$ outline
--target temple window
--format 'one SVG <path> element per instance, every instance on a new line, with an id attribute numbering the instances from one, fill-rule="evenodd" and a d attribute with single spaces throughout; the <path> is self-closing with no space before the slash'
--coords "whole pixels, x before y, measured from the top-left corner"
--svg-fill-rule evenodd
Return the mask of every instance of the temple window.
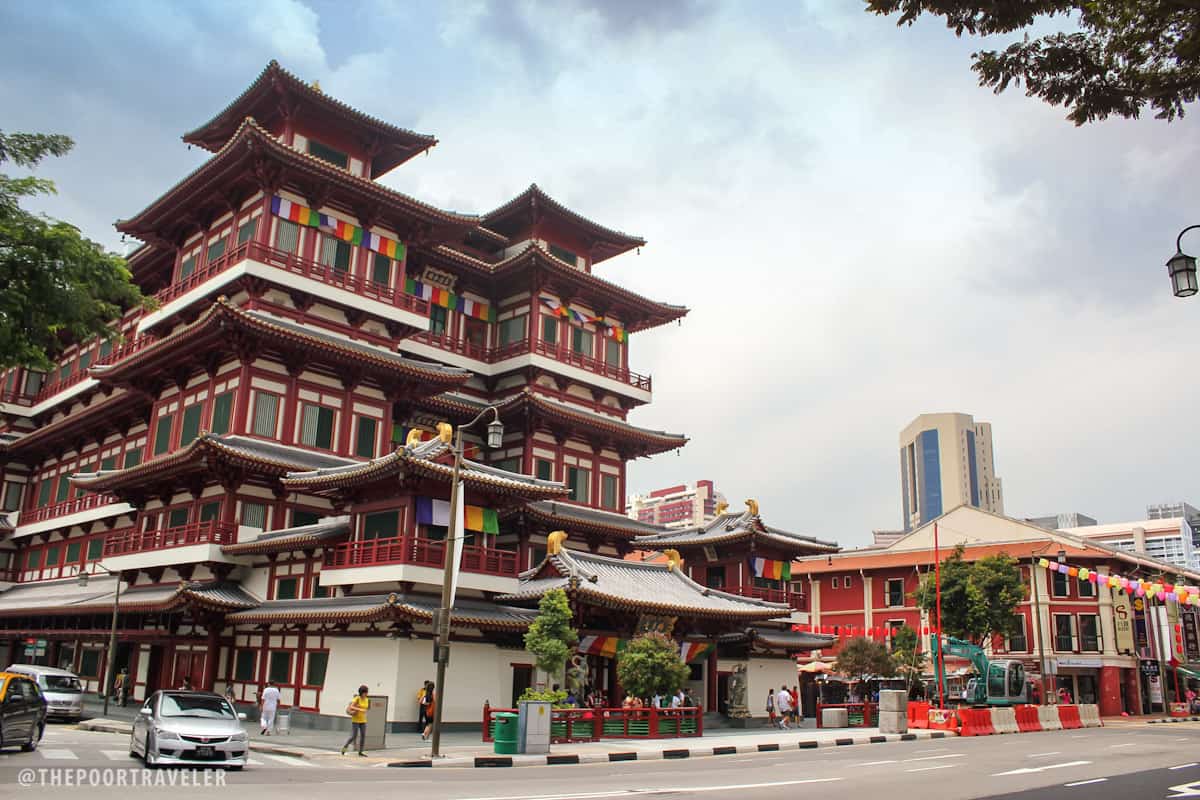
<path id="1" fill-rule="evenodd" d="M 376 454 L 376 448 L 378 436 L 378 422 L 374 418 L 358 415 L 356 436 L 355 455 L 367 458 L 374 458 Z"/>
<path id="2" fill-rule="evenodd" d="M 24 484 L 12 481 L 6 481 L 4 487 L 3 510 L 7 512 L 17 510 L 20 506 Z"/>
<path id="3" fill-rule="evenodd" d="M 430 332 L 434 335 L 442 335 L 446 332 L 447 326 L 447 308 L 435 305 L 430 307 Z"/>
<path id="4" fill-rule="evenodd" d="M 400 513 L 397 509 L 393 511 L 379 512 L 364 515 L 363 519 L 362 540 L 397 538 L 400 534 Z"/>
<path id="5" fill-rule="evenodd" d="M 167 523 L 167 528 L 175 528 L 184 526 L 188 524 L 190 519 L 190 508 L 185 506 L 179 508 L 171 509 L 168 514 Z"/>
<path id="6" fill-rule="evenodd" d="M 221 510 L 221 501 L 204 503 L 200 508 L 199 521 L 202 522 L 219 520 Z"/>
<path id="7" fill-rule="evenodd" d="M 572 326 L 571 330 L 572 334 L 572 349 L 574 353 L 591 357 L 594 353 L 594 342 L 593 333 L 581 327 Z"/>
<path id="8" fill-rule="evenodd" d="M 322 237 L 321 246 L 320 263 L 330 267 L 339 272 L 348 272 L 350 265 L 352 248 L 349 243 L 327 235 Z"/>
<path id="9" fill-rule="evenodd" d="M 298 579 L 295 577 L 277 578 L 275 590 L 275 599 L 282 600 L 297 599 Z"/>
<path id="10" fill-rule="evenodd" d="M 90 562 L 101 559 L 103 552 L 103 547 L 104 541 L 103 537 L 96 537 L 89 540 L 87 544 L 86 560 Z"/>
<path id="11" fill-rule="evenodd" d="M 374 253 L 372 261 L 372 271 L 371 278 L 375 283 L 385 285 L 390 285 L 391 281 L 391 267 L 392 261 L 388 256 L 378 253 Z"/>
<path id="12" fill-rule="evenodd" d="M 284 685 L 291 683 L 291 667 L 292 655 L 290 651 L 274 651 L 270 653 L 268 671 L 268 680 L 278 685 Z"/>
<path id="13" fill-rule="evenodd" d="M 45 373 L 34 371 L 30 371 L 26 373 L 25 388 L 25 395 L 30 396 L 35 396 L 38 394 L 45 382 Z"/>
<path id="14" fill-rule="evenodd" d="M 522 314 L 508 319 L 504 320 L 499 323 L 499 346 L 504 346 L 516 342 L 524 340 L 526 337 L 528 314 Z"/>
<path id="15" fill-rule="evenodd" d="M 578 266 L 578 255 L 572 251 L 558 245 L 551 243 L 548 247 L 550 254 L 556 258 L 573 266 Z"/>
<path id="16" fill-rule="evenodd" d="M 157 456 L 167 452 L 170 447 L 170 437 L 174 420 L 173 414 L 168 413 L 159 417 L 156 423 L 155 430 L 153 454 Z"/>
<path id="17" fill-rule="evenodd" d="M 335 415 L 335 411 L 330 408 L 305 402 L 302 406 L 300 444 L 321 449 L 332 449 Z"/>
<path id="18" fill-rule="evenodd" d="M 291 513 L 292 517 L 291 522 L 292 527 L 298 527 L 318 524 L 320 519 L 320 515 L 314 512 L 298 509 L 293 509 Z"/>
<path id="19" fill-rule="evenodd" d="M 214 400 L 210 431 L 215 434 L 224 434 L 229 432 L 234 394 L 231 390 L 217 396 Z"/>
<path id="20" fill-rule="evenodd" d="M 48 506 L 52 489 L 53 479 L 47 478 L 41 481 L 39 488 L 37 507 L 40 508 Z"/>
<path id="21" fill-rule="evenodd" d="M 559 321 L 557 317 L 546 315 L 542 315 L 542 339 L 546 344 L 553 345 L 557 344 L 558 338 Z"/>
<path id="22" fill-rule="evenodd" d="M 619 480 L 617 475 L 605 474 L 601 476 L 601 507 L 614 510 L 618 509 L 618 502 Z"/>
<path id="23" fill-rule="evenodd" d="M 259 503 L 247 502 L 243 502 L 241 509 L 241 525 L 262 530 L 266 528 L 266 505 Z"/>
<path id="24" fill-rule="evenodd" d="M 116 468 L 116 455 L 110 455 L 102 460 L 99 467 L 101 471 L 110 471 Z"/>
<path id="25" fill-rule="evenodd" d="M 572 466 L 568 468 L 568 485 L 571 491 L 570 497 L 573 501 L 586 503 L 590 501 L 590 487 L 591 483 L 590 470 Z"/>
<path id="26" fill-rule="evenodd" d="M 56 502 L 62 502 L 68 499 L 70 488 L 69 476 L 66 472 L 59 476 L 58 490 L 56 496 Z"/>
<path id="27" fill-rule="evenodd" d="M 492 466 L 511 472 L 516 473 L 520 471 L 521 465 L 521 461 L 520 457 L 510 457 L 492 462 Z"/>
<path id="28" fill-rule="evenodd" d="M 237 244 L 240 245 L 252 239 L 257 231 L 258 218 L 256 217 L 245 221 L 238 227 L 237 240 Z"/>
<path id="29" fill-rule="evenodd" d="M 300 238 L 300 229 L 297 224 L 288 220 L 281 219 L 277 219 L 277 223 L 275 241 L 275 246 L 278 250 L 293 254 L 298 251 Z"/>
<path id="30" fill-rule="evenodd" d="M 705 585 L 710 588 L 719 589 L 723 588 L 725 584 L 726 567 L 722 565 L 721 566 L 711 566 L 706 569 Z"/>
<path id="31" fill-rule="evenodd" d="M 553 480 L 553 475 L 554 465 L 551 461 L 544 459 L 535 459 L 535 471 L 536 477 L 542 480 Z"/>
<path id="32" fill-rule="evenodd" d="M 280 396 L 262 391 L 256 391 L 252 432 L 255 435 L 273 438 L 277 436 L 277 421 Z"/>
<path id="33" fill-rule="evenodd" d="M 228 231 L 222 231 L 220 235 L 209 243 L 206 253 L 206 264 L 211 263 L 223 256 L 227 246 L 227 235 Z"/>
<path id="34" fill-rule="evenodd" d="M 486 347 L 487 335 L 487 324 L 481 320 L 470 318 L 464 318 L 464 338 L 467 343 L 473 347 L 481 349 Z"/>
<path id="35" fill-rule="evenodd" d="M 58 379 L 60 382 L 65 381 L 73 374 L 73 365 L 69 360 L 67 363 L 62 365 L 59 371 Z"/>
<path id="36" fill-rule="evenodd" d="M 198 437 L 203 407 L 203 402 L 197 402 L 185 408 L 183 413 L 181 426 L 180 441 L 179 446 L 184 447 L 193 441 Z"/>
<path id="37" fill-rule="evenodd" d="M 328 651 L 322 651 L 318 652 L 308 652 L 307 657 L 304 685 L 308 687 L 320 688 L 324 685 L 328 662 L 329 655 Z"/>
<path id="38" fill-rule="evenodd" d="M 235 661 L 233 680 L 247 682 L 255 680 L 255 670 L 257 653 L 253 650 L 245 649 L 237 650 Z"/>
<path id="39" fill-rule="evenodd" d="M 142 459 L 142 448 L 136 447 L 128 450 L 124 455 L 123 464 L 123 468 L 129 468 L 140 464 Z"/>
<path id="40" fill-rule="evenodd" d="M 182 280 L 188 277 L 194 272 L 196 264 L 197 252 L 192 252 L 186 256 L 181 260 L 179 272 L 179 279 Z"/>
<path id="41" fill-rule="evenodd" d="M 622 367 L 622 348 L 620 343 L 611 339 L 605 340 L 605 361 L 610 366 L 618 368 Z"/>
<path id="42" fill-rule="evenodd" d="M 347 153 L 338 150 L 325 144 L 313 139 L 309 139 L 307 143 L 308 153 L 313 156 L 343 169 L 348 169 L 349 163 L 349 157 Z"/>

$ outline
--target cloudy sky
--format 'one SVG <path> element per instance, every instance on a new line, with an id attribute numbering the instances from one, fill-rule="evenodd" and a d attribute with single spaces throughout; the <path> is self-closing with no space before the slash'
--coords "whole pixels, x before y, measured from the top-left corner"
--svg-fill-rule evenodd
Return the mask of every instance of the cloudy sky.
<path id="1" fill-rule="evenodd" d="M 138 211 L 205 158 L 178 139 L 242 91 L 271 58 L 357 108 L 441 139 L 438 147 L 383 179 L 386 184 L 446 208 L 482 213 L 534 182 L 582 214 L 649 239 L 648 247 L 600 265 L 599 274 L 655 298 L 690 306 L 685 322 L 633 337 L 630 366 L 654 376 L 655 401 L 630 419 L 692 436 L 687 449 L 633 465 L 630 491 L 711 477 L 734 503 L 755 496 L 770 523 L 855 545 L 900 522 L 897 432 L 921 411 L 963 411 L 994 424 L 996 463 L 1011 516 L 1080 511 L 1110 522 L 1142 517 L 1146 503 L 1200 498 L 1194 477 L 1200 302 L 1172 299 L 1164 266 L 1180 227 L 1200 221 L 1200 131 L 1195 113 L 1180 123 L 1112 121 L 1077 130 L 1060 110 L 1011 92 L 999 97 L 977 87 L 968 66 L 978 42 L 958 39 L 932 19 L 909 30 L 861 12 L 856 0 L 767 3 L 616 0 L 482 3 L 291 0 L 115 3 L 42 1 L 0 3 L 0 127 L 69 133 L 78 142 L 73 154 L 41 170 L 61 191 L 42 207 L 116 248 L 111 222 Z"/>

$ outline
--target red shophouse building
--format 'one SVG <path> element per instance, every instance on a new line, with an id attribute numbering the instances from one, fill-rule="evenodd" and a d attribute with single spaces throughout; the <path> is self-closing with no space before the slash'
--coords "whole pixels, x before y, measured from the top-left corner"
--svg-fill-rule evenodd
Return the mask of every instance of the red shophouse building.
<path id="1" fill-rule="evenodd" d="M 638 537 L 662 532 L 623 515 L 627 463 L 684 446 L 685 436 L 636 426 L 627 414 L 651 400 L 651 379 L 630 369 L 630 335 L 682 318 L 688 309 L 644 298 L 593 273 L 604 262 L 645 243 L 570 211 L 534 186 L 494 211 L 478 216 L 445 211 L 376 182 L 437 142 L 350 108 L 271 63 L 233 103 L 183 139 L 213 155 L 117 229 L 146 243 L 128 259 L 135 281 L 159 303 L 113 320 L 124 341 L 71 343 L 50 374 L 15 368 L 0 376 L 0 448 L 7 524 L 0 532 L 0 656 L 70 667 L 95 691 L 110 684 L 104 649 L 117 586 L 120 582 L 118 668 L 130 671 L 135 698 L 185 679 L 250 700 L 262 683 L 276 681 L 286 705 L 339 718 L 344 701 L 361 682 L 395 700 L 387 718 L 405 723 L 415 719 L 414 690 L 430 673 L 428 640 L 441 577 L 449 488 L 448 454 L 434 442 L 405 445 L 413 429 L 428 439 L 439 421 L 462 425 L 491 404 L 506 425 L 502 447 L 490 452 L 471 439 L 465 476 L 468 537 L 454 618 L 455 651 L 449 676 L 462 690 L 447 703 L 447 720 L 476 720 L 483 700 L 503 705 L 537 677 L 519 644 L 542 588 L 567 585 L 583 632 L 627 637 L 653 619 L 682 641 L 719 641 L 729 658 L 773 655 L 745 645 L 748 622 L 788 625 L 795 610 L 752 591 L 713 591 L 674 568 L 622 561 Z M 716 649 L 695 671 L 708 706 L 716 705 Z M 589 657 L 589 683 L 616 692 L 611 659 Z M 546 553 L 548 532 L 566 530 L 568 556 Z M 603 592 L 579 590 L 603 571 Z"/>
<path id="2" fill-rule="evenodd" d="M 994 656 L 1024 660 L 1027 672 L 1040 680 L 1040 657 L 1055 661 L 1059 673 L 1049 690 L 1064 686 L 1077 702 L 1098 703 L 1103 716 L 1149 711 L 1149 686 L 1140 665 L 1153 660 L 1154 641 L 1145 642 L 1146 618 L 1120 592 L 1037 566 L 1041 558 L 1107 574 L 1164 579 L 1169 583 L 1196 584 L 1200 577 L 1164 562 L 1113 548 L 1060 531 L 1055 531 L 962 505 L 887 546 L 802 558 L 793 567 L 793 576 L 801 579 L 808 593 L 812 629 L 833 633 L 841 638 L 864 634 L 881 638 L 880 633 L 904 625 L 923 633 L 934 630 L 935 621 L 915 605 L 914 592 L 934 567 L 933 532 L 936 521 L 943 560 L 961 543 L 968 561 L 1004 553 L 1018 560 L 1028 590 L 1017 610 L 1019 632 L 1009 637 L 996 637 L 988 645 Z M 966 662 L 949 657 L 947 671 L 966 670 Z M 821 651 L 824 661 L 836 658 L 837 646 Z M 922 636 L 922 648 L 928 651 L 928 636 Z"/>

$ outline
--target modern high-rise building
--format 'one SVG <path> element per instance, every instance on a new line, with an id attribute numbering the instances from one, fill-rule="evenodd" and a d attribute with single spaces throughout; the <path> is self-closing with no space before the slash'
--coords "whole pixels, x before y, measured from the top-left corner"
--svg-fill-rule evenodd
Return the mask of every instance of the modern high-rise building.
<path id="1" fill-rule="evenodd" d="M 911 530 L 960 505 L 969 505 L 1003 515 L 1002 487 L 994 468 L 991 423 L 976 422 L 971 415 L 959 413 L 921 414 L 904 428 L 899 439 L 904 530 Z"/>
<path id="2" fill-rule="evenodd" d="M 669 528 L 681 528 L 701 525 L 715 518 L 717 505 L 725 501 L 725 496 L 716 491 L 711 480 L 699 480 L 690 485 L 679 485 L 652 491 L 647 494 L 631 496 L 627 511 L 628 516 L 643 522 L 662 525 Z"/>

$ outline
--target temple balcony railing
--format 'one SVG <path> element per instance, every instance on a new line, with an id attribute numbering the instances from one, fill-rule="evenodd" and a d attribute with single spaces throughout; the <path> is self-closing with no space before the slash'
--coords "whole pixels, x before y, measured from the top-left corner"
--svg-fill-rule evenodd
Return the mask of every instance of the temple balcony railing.
<path id="1" fill-rule="evenodd" d="M 104 559 L 128 555 L 199 545 L 218 547 L 236 542 L 237 528 L 234 524 L 210 520 L 174 527 L 144 531 L 130 529 L 111 534 L 104 540 Z"/>
<path id="2" fill-rule="evenodd" d="M 393 565 L 408 565 L 428 567 L 441 571 L 444 562 L 445 542 L 406 535 L 397 537 L 351 541 L 338 544 L 327 555 L 322 568 L 324 572 L 332 570 Z M 517 552 L 469 544 L 463 546 L 461 571 L 477 574 L 513 578 L 517 576 Z"/>
<path id="3" fill-rule="evenodd" d="M 408 311 L 426 318 L 430 315 L 427 301 L 409 294 L 398 288 L 366 278 L 257 242 L 244 242 L 212 262 L 202 266 L 186 277 L 156 293 L 155 297 L 161 308 L 244 262 L 251 261 L 349 292 L 355 295 Z"/>
<path id="4" fill-rule="evenodd" d="M 106 494 L 88 494 L 86 495 L 38 508 L 21 510 L 19 517 L 19 525 L 25 525 L 49 520 L 70 515 L 121 502 L 116 497 Z"/>
<path id="5" fill-rule="evenodd" d="M 803 593 L 751 585 L 735 585 L 728 587 L 724 587 L 720 590 L 744 597 L 748 597 L 775 603 L 784 603 L 796 611 L 808 611 L 807 596 Z"/>
<path id="6" fill-rule="evenodd" d="M 614 380 L 636 389 L 652 392 L 652 378 L 609 363 L 600 359 L 574 352 L 570 347 L 562 344 L 550 344 L 540 340 L 522 340 L 495 347 L 487 347 L 446 334 L 439 334 L 426 331 L 412 335 L 411 341 L 429 345 L 443 351 L 458 354 L 486 364 L 493 364 L 524 355 L 540 355 L 558 362 L 579 368 L 596 375 Z"/>

